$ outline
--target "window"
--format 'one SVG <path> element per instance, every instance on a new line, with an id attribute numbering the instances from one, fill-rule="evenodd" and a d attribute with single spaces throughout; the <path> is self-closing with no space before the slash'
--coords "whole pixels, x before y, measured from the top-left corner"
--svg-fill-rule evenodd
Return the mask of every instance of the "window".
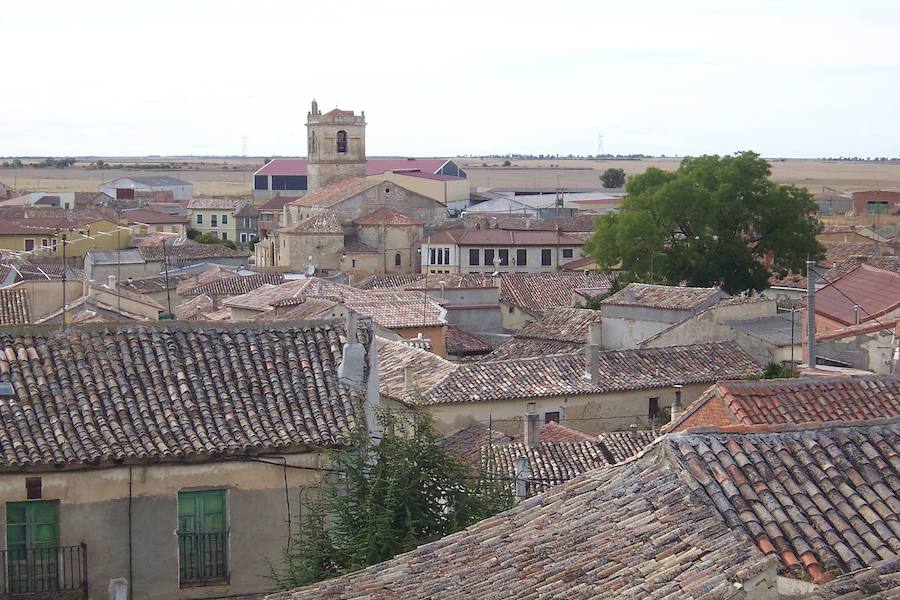
<path id="1" fill-rule="evenodd" d="M 221 238 L 222 240 L 226 240 L 228 239 L 227 235 L 228 236 L 227 232 L 221 232 Z"/>
<path id="2" fill-rule="evenodd" d="M 248 217 L 244 217 L 244 228 L 248 228 L 252 227 L 252 218 Z"/>
<path id="3" fill-rule="evenodd" d="M 26 498 L 29 500 L 39 500 L 42 496 L 42 477 L 26 477 L 25 483 L 26 485 Z"/>
<path id="4" fill-rule="evenodd" d="M 228 530 L 226 524 L 226 499 L 225 490 L 178 492 L 178 520 L 179 576 L 181 585 L 199 585 L 219 583 L 227 579 Z"/>
<path id="5" fill-rule="evenodd" d="M 336 142 L 336 149 L 337 153 L 347 153 L 347 132 L 343 130 L 337 131 Z"/>
<path id="6" fill-rule="evenodd" d="M 385 193 L 386 195 L 390 195 L 391 191 L 391 189 L 390 187 L 386 187 L 385 189 Z"/>
<path id="7" fill-rule="evenodd" d="M 518 266 L 527 266 L 527 249 L 516 249 L 516 261 Z"/>
<path id="8" fill-rule="evenodd" d="M 9 593 L 47 592 L 59 588 L 58 540 L 59 532 L 59 500 L 38 501 L 32 500 L 25 502 L 11 502 L 6 504 L 7 554 L 7 562 Z"/>
<path id="9" fill-rule="evenodd" d="M 436 249 L 434 248 L 430 248 L 429 253 L 429 264 L 434 265 L 432 264 L 437 264 L 436 261 Z"/>
<path id="10" fill-rule="evenodd" d="M 659 397 L 650 397 L 648 404 L 648 418 L 652 419 L 657 416 L 659 409 Z"/>
<path id="11" fill-rule="evenodd" d="M 573 249 L 571 248 L 565 248 L 562 250 L 562 254 L 563 258 L 573 258 Z"/>
<path id="12" fill-rule="evenodd" d="M 551 249 L 541 249 L 541 266 L 550 266 L 552 262 L 552 254 Z"/>
<path id="13" fill-rule="evenodd" d="M 484 264 L 487 266 L 492 266 L 494 263 L 494 249 L 484 249 Z"/>
<path id="14" fill-rule="evenodd" d="M 273 221 L 273 215 L 271 214 L 260 214 L 259 219 L 261 221 L 265 222 L 269 222 Z"/>
<path id="15" fill-rule="evenodd" d="M 351 259 L 352 267 L 356 268 L 356 259 Z"/>
<path id="16" fill-rule="evenodd" d="M 223 225 L 227 225 L 228 223 L 228 216 L 227 214 L 223 214 L 222 216 L 221 214 L 221 224 Z"/>
<path id="17" fill-rule="evenodd" d="M 203 224 L 203 215 L 202 213 L 198 213 L 196 216 L 196 224 L 201 225 L 199 224 Z"/>
<path id="18" fill-rule="evenodd" d="M 45 249 L 50 247 L 50 240 L 47 238 L 42 238 L 41 243 L 42 248 L 46 248 Z"/>
<path id="19" fill-rule="evenodd" d="M 560 411 L 554 411 L 552 412 L 548 412 L 544 413 L 544 424 L 552 422 L 559 423 L 560 421 Z"/>
<path id="20" fill-rule="evenodd" d="M 35 240 L 33 239 L 25 239 L 24 242 L 24 249 L 25 251 L 29 251 L 34 250 L 35 246 Z"/>
<path id="21" fill-rule="evenodd" d="M 444 260 L 443 264 L 448 265 L 450 264 L 450 248 L 444 248 L 443 250 Z"/>
<path id="22" fill-rule="evenodd" d="M 210 223 L 211 227 L 217 227 L 218 225 L 217 219 L 217 215 L 213 214 L 210 219 Z"/>
<path id="23" fill-rule="evenodd" d="M 401 266 L 401 255 L 399 252 L 395 254 L 394 263 L 397 267 Z"/>
<path id="24" fill-rule="evenodd" d="M 479 265 L 479 250 L 474 248 L 469 250 L 469 266 L 475 266 Z"/>
<path id="25" fill-rule="evenodd" d="M 501 266 L 505 266 L 509 264 L 509 249 L 499 249 L 498 252 L 499 263 Z"/>
<path id="26" fill-rule="evenodd" d="M 155 227 L 155 231 L 158 232 L 164 232 L 164 226 L 162 225 L 158 225 Z"/>
<path id="27" fill-rule="evenodd" d="M 268 176 L 264 175 L 254 175 L 254 189 L 259 191 L 268 190 Z"/>

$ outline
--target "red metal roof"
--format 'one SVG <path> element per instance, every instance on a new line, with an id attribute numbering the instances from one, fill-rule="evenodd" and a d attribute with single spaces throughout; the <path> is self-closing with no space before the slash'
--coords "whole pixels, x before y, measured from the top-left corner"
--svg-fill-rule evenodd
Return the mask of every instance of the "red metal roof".
<path id="1" fill-rule="evenodd" d="M 424 174 L 432 175 L 444 165 L 448 159 L 438 158 L 432 159 L 400 158 L 398 159 L 369 159 L 366 164 L 366 175 L 372 175 L 381 174 L 388 170 L 395 171 L 418 171 Z M 299 176 L 307 176 L 307 158 L 278 158 L 272 160 L 257 171 L 254 175 Z"/>
<path id="2" fill-rule="evenodd" d="M 847 325 L 853 325 L 856 317 L 854 303 L 860 305 L 859 318 L 861 323 L 888 313 L 900 307 L 900 274 L 882 269 L 876 268 L 864 263 L 840 278 L 816 292 L 816 313 L 831 318 Z"/>

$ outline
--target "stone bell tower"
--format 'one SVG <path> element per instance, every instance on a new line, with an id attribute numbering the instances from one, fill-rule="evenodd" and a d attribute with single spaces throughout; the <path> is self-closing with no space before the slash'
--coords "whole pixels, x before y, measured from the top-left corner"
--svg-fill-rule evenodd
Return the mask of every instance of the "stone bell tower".
<path id="1" fill-rule="evenodd" d="M 340 180 L 352 177 L 366 177 L 365 129 L 365 115 L 363 111 L 358 117 L 351 111 L 345 111 L 336 108 L 322 115 L 318 107 L 317 103 L 314 99 L 307 119 L 308 139 L 308 172 L 307 190 L 311 192 Z"/>

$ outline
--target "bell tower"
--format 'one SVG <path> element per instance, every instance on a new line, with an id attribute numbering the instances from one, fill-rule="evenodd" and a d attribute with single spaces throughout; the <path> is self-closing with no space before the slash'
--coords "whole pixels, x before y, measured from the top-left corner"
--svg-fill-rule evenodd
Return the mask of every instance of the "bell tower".
<path id="1" fill-rule="evenodd" d="M 340 180 L 352 177 L 366 177 L 365 129 L 365 115 L 363 111 L 358 117 L 353 111 L 340 110 L 336 108 L 324 114 L 320 111 L 314 98 L 307 120 L 308 139 L 307 170 L 307 190 L 311 192 Z"/>

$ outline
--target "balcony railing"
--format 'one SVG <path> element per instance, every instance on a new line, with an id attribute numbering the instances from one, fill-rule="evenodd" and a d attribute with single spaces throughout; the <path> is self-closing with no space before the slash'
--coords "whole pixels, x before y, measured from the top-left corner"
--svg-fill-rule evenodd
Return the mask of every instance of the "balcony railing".
<path id="1" fill-rule="evenodd" d="M 0 580 L 0 599 L 43 600 L 47 599 L 78 600 L 87 599 L 87 561 L 86 544 L 75 546 L 0 550 L 4 568 L 3 576 Z"/>
<path id="2" fill-rule="evenodd" d="M 181 585 L 204 585 L 228 582 L 228 530 L 220 532 L 178 532 L 179 558 L 179 572 Z"/>

